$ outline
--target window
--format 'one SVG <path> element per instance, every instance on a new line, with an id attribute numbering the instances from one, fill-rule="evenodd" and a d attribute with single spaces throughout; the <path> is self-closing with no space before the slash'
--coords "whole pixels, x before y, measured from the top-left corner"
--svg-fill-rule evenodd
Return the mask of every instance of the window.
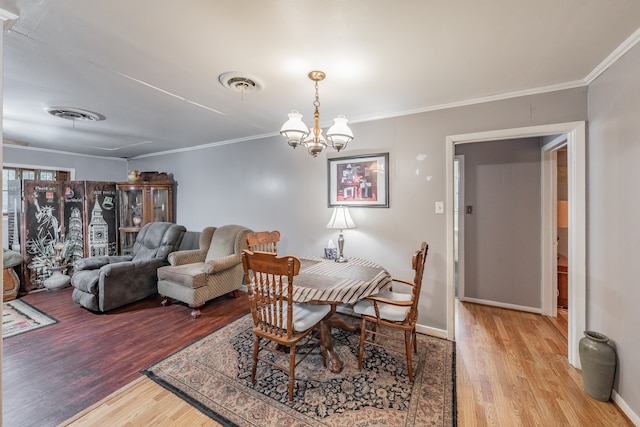
<path id="1" fill-rule="evenodd" d="M 71 173 L 68 171 L 49 169 L 37 169 L 13 167 L 3 167 L 2 184 L 2 205 L 3 215 L 7 215 L 8 211 L 9 191 L 9 186 L 8 181 L 13 180 L 32 180 L 36 179 L 50 181 L 68 181 L 71 177 Z"/>

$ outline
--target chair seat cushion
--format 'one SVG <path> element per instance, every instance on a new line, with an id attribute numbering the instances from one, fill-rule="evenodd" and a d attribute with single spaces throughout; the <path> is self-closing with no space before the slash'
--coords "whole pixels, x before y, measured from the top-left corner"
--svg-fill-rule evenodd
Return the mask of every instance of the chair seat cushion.
<path id="1" fill-rule="evenodd" d="M 398 322 L 404 320 L 410 310 L 410 306 L 396 306 L 379 302 L 377 303 L 381 319 Z M 353 307 L 354 312 L 358 314 L 372 317 L 376 317 L 374 305 L 371 300 L 364 299 L 357 302 Z M 376 296 L 396 301 L 411 301 L 412 295 L 410 294 L 388 291 L 376 294 Z"/>
<path id="2" fill-rule="evenodd" d="M 329 312 L 331 308 L 330 305 L 324 304 L 300 304 L 294 303 L 292 308 L 293 314 L 293 327 L 295 331 L 304 331 L 312 327 L 325 317 Z M 283 322 L 286 326 L 287 320 L 287 303 L 283 302 Z"/>
<path id="3" fill-rule="evenodd" d="M 185 264 L 177 266 L 165 266 L 161 267 L 157 270 L 158 280 L 162 280 L 172 282 L 190 288 L 198 288 L 204 286 L 206 283 L 206 274 L 204 271 L 205 265 L 202 261 L 197 263 Z"/>

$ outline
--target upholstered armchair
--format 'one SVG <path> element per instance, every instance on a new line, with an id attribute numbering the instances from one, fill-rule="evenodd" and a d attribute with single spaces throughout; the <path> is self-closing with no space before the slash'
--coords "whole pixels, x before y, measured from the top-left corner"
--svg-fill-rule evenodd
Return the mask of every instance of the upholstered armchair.
<path id="1" fill-rule="evenodd" d="M 131 255 L 117 256 L 103 256 L 84 258 L 76 261 L 73 266 L 74 270 L 71 280 L 71 284 L 74 288 L 72 298 L 75 302 L 90 310 L 105 312 L 150 296 L 157 293 L 157 268 L 168 264 L 167 257 L 179 247 L 186 229 L 184 226 L 166 222 L 152 222 L 143 226 L 136 238 Z"/>
<path id="2" fill-rule="evenodd" d="M 173 252 L 169 257 L 170 266 L 166 266 L 158 269 L 158 292 L 164 297 L 163 306 L 173 299 L 185 303 L 192 309 L 191 316 L 196 319 L 200 314 L 200 309 L 207 301 L 231 292 L 238 296 L 237 290 L 242 286 L 244 274 L 241 255 L 243 250 L 247 248 L 247 234 L 252 231 L 240 225 L 228 225 L 220 227 L 207 227 L 201 232 L 198 249 Z"/>

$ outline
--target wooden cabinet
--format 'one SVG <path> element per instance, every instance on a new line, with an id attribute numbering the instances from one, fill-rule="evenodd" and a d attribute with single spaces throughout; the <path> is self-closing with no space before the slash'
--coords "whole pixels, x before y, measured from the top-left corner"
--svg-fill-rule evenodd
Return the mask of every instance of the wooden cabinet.
<path id="1" fill-rule="evenodd" d="M 558 287 L 557 306 L 560 307 L 568 308 L 568 264 L 566 256 L 558 256 L 557 273 L 557 285 Z"/>
<path id="2" fill-rule="evenodd" d="M 120 207 L 119 222 L 120 251 L 122 255 L 130 254 L 137 235 L 142 226 L 150 222 L 174 222 L 173 201 L 174 181 L 146 181 L 135 183 L 117 183 Z"/>

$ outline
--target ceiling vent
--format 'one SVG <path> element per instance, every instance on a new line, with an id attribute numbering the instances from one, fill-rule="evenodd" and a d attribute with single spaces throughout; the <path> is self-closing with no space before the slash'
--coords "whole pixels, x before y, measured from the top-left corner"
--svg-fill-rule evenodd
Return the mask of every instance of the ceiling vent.
<path id="1" fill-rule="evenodd" d="M 219 82 L 225 87 L 239 93 L 244 94 L 254 93 L 261 90 L 263 86 L 256 78 L 236 71 L 232 71 L 224 73 L 219 76 Z"/>
<path id="2" fill-rule="evenodd" d="M 103 115 L 93 112 L 81 109 L 76 108 L 64 107 L 59 107 L 46 107 L 45 110 L 50 114 L 64 119 L 76 121 L 101 121 L 105 119 Z"/>

